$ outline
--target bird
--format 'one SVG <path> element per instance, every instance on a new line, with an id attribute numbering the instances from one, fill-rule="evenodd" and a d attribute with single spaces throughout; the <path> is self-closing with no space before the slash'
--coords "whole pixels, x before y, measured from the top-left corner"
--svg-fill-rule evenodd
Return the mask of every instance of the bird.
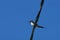
<path id="1" fill-rule="evenodd" d="M 45 28 L 43 26 L 39 26 L 38 24 L 34 23 L 35 22 L 31 20 L 30 22 L 31 26 L 37 25 L 35 27 L 40 28 Z"/>

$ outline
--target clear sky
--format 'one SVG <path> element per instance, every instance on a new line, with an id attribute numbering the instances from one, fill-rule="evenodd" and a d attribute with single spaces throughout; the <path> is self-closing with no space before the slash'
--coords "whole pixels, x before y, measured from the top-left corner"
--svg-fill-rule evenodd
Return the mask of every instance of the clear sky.
<path id="1" fill-rule="evenodd" d="M 39 10 L 40 6 L 40 4 L 41 0 L 0 0 L 0 40 L 30 40 L 30 36 L 32 31 L 32 27 L 33 28 L 29 23 L 30 20 L 35 20 L 35 18 Z M 40 18 L 38 22 L 38 24 L 43 26 L 46 28 L 42 29 L 38 28 L 35 29 L 34 38 L 32 39 L 37 40 L 60 40 L 60 30 L 59 32 L 60 28 L 60 0 L 45 0 L 43 8 L 41 14 Z"/>

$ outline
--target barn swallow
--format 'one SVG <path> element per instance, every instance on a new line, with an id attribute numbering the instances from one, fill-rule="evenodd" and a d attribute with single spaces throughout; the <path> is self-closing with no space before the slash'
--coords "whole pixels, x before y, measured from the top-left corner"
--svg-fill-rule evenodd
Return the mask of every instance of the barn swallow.
<path id="1" fill-rule="evenodd" d="M 31 20 L 30 23 L 32 26 L 37 25 L 35 27 L 40 28 L 45 28 L 43 26 L 39 26 L 38 24 L 34 23 L 35 22 Z"/>

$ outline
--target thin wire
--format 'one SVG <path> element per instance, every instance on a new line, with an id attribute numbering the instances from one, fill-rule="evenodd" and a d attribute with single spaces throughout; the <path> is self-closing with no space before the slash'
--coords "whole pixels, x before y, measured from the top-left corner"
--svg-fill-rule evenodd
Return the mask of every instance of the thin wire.
<path id="1" fill-rule="evenodd" d="M 40 9 L 36 17 L 35 23 L 37 23 L 41 12 L 43 4 L 44 4 L 44 0 L 42 0 L 40 5 Z M 36 25 L 34 25 L 32 32 L 30 39 L 31 40 L 33 40 L 34 31 L 36 27 Z"/>

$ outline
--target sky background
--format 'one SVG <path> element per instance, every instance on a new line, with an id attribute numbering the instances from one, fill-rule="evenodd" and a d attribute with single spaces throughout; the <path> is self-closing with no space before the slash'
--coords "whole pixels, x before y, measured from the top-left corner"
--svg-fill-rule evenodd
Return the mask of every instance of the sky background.
<path id="1" fill-rule="evenodd" d="M 30 36 L 32 31 L 32 27 L 33 28 L 29 23 L 30 20 L 35 20 L 35 18 L 39 10 L 40 6 L 40 4 L 41 0 L 0 0 L 0 40 L 30 40 Z M 45 28 L 44 29 L 36 28 L 35 31 L 33 40 L 60 40 L 60 7 L 59 3 L 60 5 L 60 0 L 45 0 L 41 14 L 40 18 L 38 22 L 38 24 L 44 26 Z"/>

